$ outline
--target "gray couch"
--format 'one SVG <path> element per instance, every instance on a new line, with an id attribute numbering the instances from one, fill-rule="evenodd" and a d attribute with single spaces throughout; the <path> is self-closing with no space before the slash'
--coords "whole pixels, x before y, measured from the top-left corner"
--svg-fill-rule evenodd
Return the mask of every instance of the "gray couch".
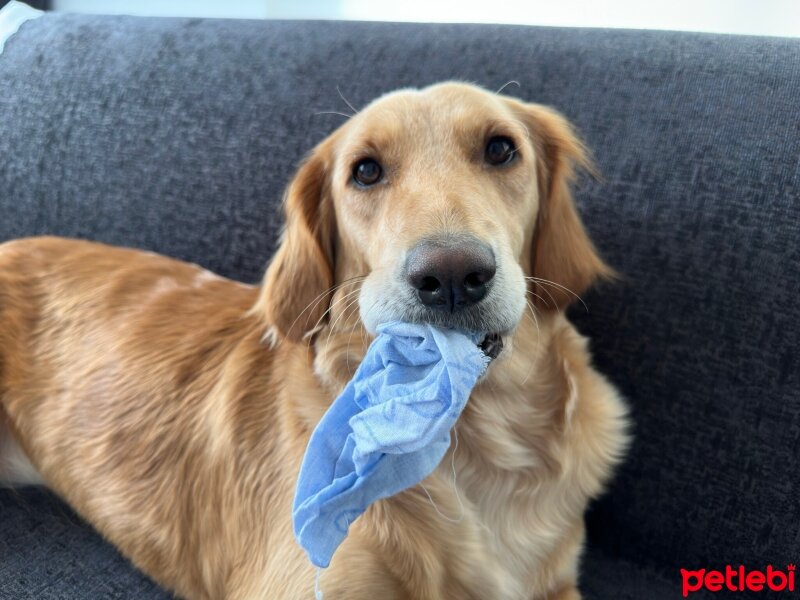
<path id="1" fill-rule="evenodd" d="M 681 597 L 680 568 L 784 565 L 800 560 L 800 359 L 800 40 L 654 32 L 488 26 L 160 19 L 49 14 L 23 25 L 0 57 L 0 240 L 41 233 L 75 236 L 144 248 L 191 261 L 242 281 L 257 282 L 277 242 L 281 191 L 302 155 L 343 120 L 320 111 L 346 111 L 336 87 L 357 107 L 388 90 L 450 79 L 468 80 L 495 89 L 515 78 L 507 93 L 558 107 L 576 124 L 594 153 L 604 178 L 581 180 L 577 196 L 586 224 L 606 258 L 625 276 L 622 282 L 587 295 L 588 313 L 575 309 L 573 319 L 592 339 L 597 365 L 621 387 L 634 409 L 636 441 L 610 491 L 588 513 L 589 539 L 581 586 L 587 599 L 661 599 Z M 0 598 L 156 598 L 165 596 L 57 499 L 39 489 L 0 491 Z"/>

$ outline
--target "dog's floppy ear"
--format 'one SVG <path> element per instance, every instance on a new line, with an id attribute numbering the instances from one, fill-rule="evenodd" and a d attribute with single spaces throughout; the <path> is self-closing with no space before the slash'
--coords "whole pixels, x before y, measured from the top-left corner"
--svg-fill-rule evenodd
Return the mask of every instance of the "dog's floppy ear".
<path id="1" fill-rule="evenodd" d="M 316 147 L 306 159 L 287 188 L 284 198 L 284 209 L 286 224 L 279 247 L 266 272 L 256 310 L 274 332 L 293 341 L 297 341 L 319 324 L 329 306 L 331 289 L 334 277 L 334 251 L 335 219 L 333 203 L 330 196 L 331 140 L 329 139 Z"/>
<path id="2" fill-rule="evenodd" d="M 539 211 L 531 245 L 531 268 L 533 276 L 545 281 L 539 282 L 533 281 L 534 302 L 542 310 L 559 310 L 574 301 L 599 279 L 610 279 L 615 276 L 614 271 L 602 261 L 588 236 L 577 211 L 570 189 L 576 166 L 591 169 L 591 164 L 584 146 L 567 120 L 559 113 L 547 107 L 534 104 L 524 104 L 523 109 L 537 155 L 537 173 L 540 201 Z"/>

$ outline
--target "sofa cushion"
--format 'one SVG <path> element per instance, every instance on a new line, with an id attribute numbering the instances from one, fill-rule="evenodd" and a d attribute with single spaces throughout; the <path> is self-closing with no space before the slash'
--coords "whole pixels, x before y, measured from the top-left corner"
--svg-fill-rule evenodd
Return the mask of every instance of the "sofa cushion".
<path id="1" fill-rule="evenodd" d="M 143 600 L 166 600 L 170 596 L 137 570 L 67 506 L 52 494 L 40 488 L 24 488 L 16 490 L 0 490 L 0 599 L 17 600 L 68 600 L 136 598 Z"/>

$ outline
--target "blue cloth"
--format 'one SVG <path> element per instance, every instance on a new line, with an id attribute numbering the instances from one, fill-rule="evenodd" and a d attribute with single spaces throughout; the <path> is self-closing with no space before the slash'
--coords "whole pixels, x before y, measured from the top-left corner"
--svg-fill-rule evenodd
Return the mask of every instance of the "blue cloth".
<path id="1" fill-rule="evenodd" d="M 319 567 L 327 567 L 335 550 L 347 536 L 349 525 L 375 501 L 395 494 L 420 482 L 435 469 L 450 445 L 450 430 L 461 413 L 477 380 L 485 370 L 488 359 L 477 345 L 481 335 L 441 329 L 428 325 L 395 322 L 382 325 L 354 377 L 331 405 L 312 434 L 300 470 L 293 509 L 294 533 L 313 564 Z"/>

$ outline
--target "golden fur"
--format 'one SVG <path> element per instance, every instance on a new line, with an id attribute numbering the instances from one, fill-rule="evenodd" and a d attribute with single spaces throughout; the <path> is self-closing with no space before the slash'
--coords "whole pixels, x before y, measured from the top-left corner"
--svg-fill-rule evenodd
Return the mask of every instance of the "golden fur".
<path id="1" fill-rule="evenodd" d="M 163 586 L 189 599 L 312 598 L 315 572 L 292 536 L 291 510 L 296 474 L 311 430 L 354 371 L 370 339 L 368 296 L 395 284 L 391 267 L 414 241 L 429 233 L 466 231 L 494 242 L 511 278 L 516 271 L 540 280 L 526 280 L 532 303 L 514 329 L 504 333 L 506 348 L 480 381 L 456 427 L 458 443 L 424 484 L 374 504 L 355 524 L 320 581 L 326 599 L 577 599 L 578 562 L 584 538 L 583 515 L 588 500 L 599 494 L 626 447 L 626 409 L 613 388 L 591 366 L 586 344 L 560 310 L 598 278 L 611 275 L 583 230 L 568 189 L 573 165 L 586 163 L 584 151 L 567 122 L 551 109 L 504 98 L 464 84 L 444 84 L 419 91 L 402 91 L 380 99 L 347 122 L 314 150 L 286 191 L 286 233 L 260 288 L 239 284 L 178 261 L 145 252 L 58 238 L 31 238 L 0 244 L 0 465 L 0 477 L 20 483 L 40 477 L 136 565 Z M 348 185 L 349 164 L 363 148 L 394 166 L 389 183 L 368 193 Z M 474 155 L 497 128 L 519 141 L 520 163 L 501 172 L 486 169 Z"/>

